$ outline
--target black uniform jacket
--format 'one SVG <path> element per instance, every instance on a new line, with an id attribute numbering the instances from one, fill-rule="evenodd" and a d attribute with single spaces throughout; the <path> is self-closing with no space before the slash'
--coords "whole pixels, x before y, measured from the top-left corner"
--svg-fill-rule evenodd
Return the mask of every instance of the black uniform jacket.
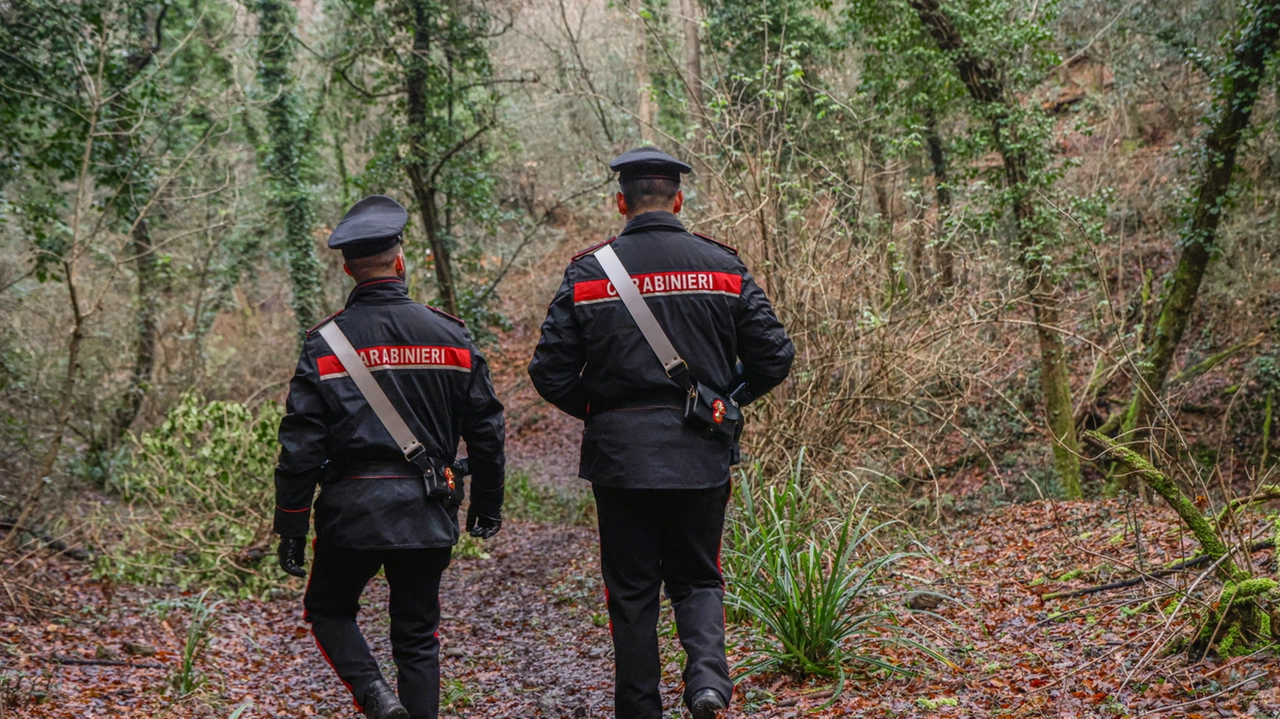
<path id="1" fill-rule="evenodd" d="M 581 252 L 570 264 L 542 327 L 542 335 L 527 371 L 541 396 L 568 414 L 585 420 L 579 476 L 601 485 L 628 488 L 705 488 L 723 485 L 736 458 L 736 447 L 700 432 L 683 420 L 684 388 L 667 375 L 592 254 L 599 246 Z M 694 378 L 726 395 L 745 382 L 744 402 L 763 395 L 787 377 L 795 349 L 765 296 L 733 249 L 689 232 L 671 212 L 649 212 L 632 218 L 621 235 L 609 241 Z"/>
<path id="2" fill-rule="evenodd" d="M 315 507 L 317 535 L 323 540 L 352 549 L 451 547 L 459 537 L 456 507 L 449 511 L 439 501 L 427 501 L 420 472 L 408 462 L 323 338 L 313 328 L 305 340 L 278 435 L 282 448 L 275 476 L 277 505 L 274 529 L 283 536 L 306 535 L 315 486 L 322 485 Z M 501 506 L 504 477 L 504 408 L 495 395 L 486 364 L 460 320 L 410 300 L 404 283 L 394 277 L 360 283 L 351 293 L 345 310 L 333 317 L 428 454 L 444 462 L 453 462 L 460 437 L 466 440 L 472 474 L 471 501 Z"/>

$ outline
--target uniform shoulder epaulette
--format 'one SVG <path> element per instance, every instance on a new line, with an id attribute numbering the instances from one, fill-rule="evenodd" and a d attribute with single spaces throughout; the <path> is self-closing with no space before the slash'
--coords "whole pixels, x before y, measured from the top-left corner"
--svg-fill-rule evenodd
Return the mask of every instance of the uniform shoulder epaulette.
<path id="1" fill-rule="evenodd" d="M 602 247 L 613 242 L 618 237 L 614 236 L 602 242 L 598 243 L 579 252 L 572 257 L 571 261 L 576 261 L 592 253 Z"/>
<path id="2" fill-rule="evenodd" d="M 693 235 L 720 247 L 735 255 L 739 254 L 736 248 L 716 240 L 706 235 L 696 232 L 692 232 Z"/>
<path id="3" fill-rule="evenodd" d="M 465 328 L 466 324 L 464 320 L 433 306 L 429 305 L 424 305 L 430 310 L 442 317 L 452 321 Z"/>
<path id="4" fill-rule="evenodd" d="M 307 336 L 309 336 L 326 324 L 344 312 L 345 308 L 337 311 L 325 318 L 309 329 L 307 331 Z"/>

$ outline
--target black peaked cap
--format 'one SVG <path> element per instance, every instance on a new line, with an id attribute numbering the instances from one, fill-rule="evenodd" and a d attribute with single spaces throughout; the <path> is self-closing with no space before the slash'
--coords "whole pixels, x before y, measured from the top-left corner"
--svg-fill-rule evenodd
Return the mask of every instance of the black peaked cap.
<path id="1" fill-rule="evenodd" d="M 328 239 L 328 248 L 342 251 L 345 258 L 355 259 L 375 255 L 390 249 L 402 241 L 402 233 L 408 219 L 408 212 L 397 200 L 381 195 L 372 195 L 357 202 L 344 216 Z"/>
<path id="2" fill-rule="evenodd" d="M 624 181 L 630 179 L 649 177 L 669 179 L 679 182 L 682 174 L 691 173 L 691 166 L 652 146 L 647 146 L 630 150 L 620 155 L 611 162 L 610 169 L 619 173 L 619 180 Z"/>

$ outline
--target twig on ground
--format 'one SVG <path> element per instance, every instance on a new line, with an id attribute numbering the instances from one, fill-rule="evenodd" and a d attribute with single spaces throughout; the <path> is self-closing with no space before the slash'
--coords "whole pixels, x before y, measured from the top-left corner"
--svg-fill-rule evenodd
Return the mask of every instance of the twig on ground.
<path id="1" fill-rule="evenodd" d="M 25 521 L 16 517 L 0 517 L 0 530 L 5 530 L 10 533 L 18 532 L 25 533 L 41 542 L 50 549 L 74 559 L 83 561 L 90 558 L 89 554 L 84 548 L 70 546 L 64 541 L 45 532 L 38 527 L 32 525 L 29 520 Z"/>
<path id="2" fill-rule="evenodd" d="M 1044 601 L 1083 596 L 1138 585 L 1148 580 L 1162 577 L 1202 565 L 1210 561 L 1212 557 L 1208 555 L 1201 555 L 1156 571 L 1144 573 L 1132 578 L 1115 582 L 1067 591 L 1050 593 L 1043 596 Z M 1250 545 L 1248 550 L 1252 553 L 1275 547 L 1275 540 L 1264 540 Z"/>
<path id="3" fill-rule="evenodd" d="M 77 666 L 103 666 L 137 668 L 156 669 L 164 669 L 165 665 L 153 662 L 133 662 L 122 660 L 98 659 L 88 659 L 65 657 L 57 653 L 48 657 L 41 657 L 46 661 L 57 664 Z"/>
<path id="4" fill-rule="evenodd" d="M 1175 591 L 1168 591 L 1159 594 L 1114 600 L 1091 604 L 1057 613 L 1051 617 L 1037 622 L 1035 627 L 1042 627 L 1059 621 L 1068 616 L 1097 609 L 1122 606 L 1133 604 L 1158 600 L 1174 595 Z"/>
<path id="5" fill-rule="evenodd" d="M 1169 706 L 1163 707 L 1145 712 L 1139 716 L 1147 716 L 1171 711 L 1185 707 L 1193 706 L 1229 693 L 1250 682 L 1261 678 L 1267 676 L 1267 672 L 1260 672 L 1249 677 L 1230 686 L 1224 688 L 1213 694 Z"/>

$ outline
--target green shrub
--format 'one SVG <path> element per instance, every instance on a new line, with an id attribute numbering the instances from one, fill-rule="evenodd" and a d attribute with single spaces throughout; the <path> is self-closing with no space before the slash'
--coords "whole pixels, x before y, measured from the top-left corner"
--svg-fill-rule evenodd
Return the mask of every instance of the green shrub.
<path id="1" fill-rule="evenodd" d="M 206 400 L 195 394 L 186 394 L 176 404 L 159 427 L 136 437 L 131 467 L 112 482 L 112 487 L 129 505 L 129 516 L 121 521 L 122 541 L 100 560 L 99 573 L 117 578 L 148 583 L 173 583 L 183 587 L 213 584 L 247 595 L 256 594 L 275 584 L 277 576 L 258 571 L 262 558 L 271 556 L 269 544 L 273 489 L 272 476 L 278 450 L 276 431 L 281 415 L 280 407 L 267 403 L 255 413 L 242 403 Z"/>
<path id="2" fill-rule="evenodd" d="M 897 621 L 889 600 L 897 593 L 881 579 L 884 568 L 920 552 L 882 551 L 875 543 L 897 522 L 876 522 L 871 509 L 859 511 L 859 494 L 850 506 L 802 481 L 803 453 L 792 474 L 780 487 L 763 487 L 758 475 L 743 473 L 735 507 L 729 518 L 724 564 L 729 591 L 725 599 L 734 619 L 753 627 L 753 658 L 744 668 L 747 673 L 774 671 L 838 679 L 841 688 L 848 669 L 857 665 L 874 672 L 913 673 L 883 658 L 877 649 L 890 644 L 912 646 L 943 662 L 947 660 Z"/>

